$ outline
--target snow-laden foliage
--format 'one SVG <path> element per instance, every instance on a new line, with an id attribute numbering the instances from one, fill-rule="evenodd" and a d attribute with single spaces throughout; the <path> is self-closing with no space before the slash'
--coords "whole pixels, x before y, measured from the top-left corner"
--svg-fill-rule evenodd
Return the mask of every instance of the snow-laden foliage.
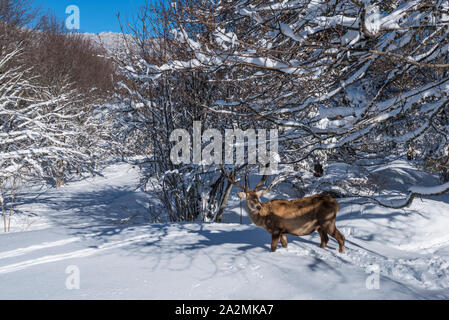
<path id="1" fill-rule="evenodd" d="M 284 137 L 290 139 L 284 154 L 284 161 L 295 162 L 323 150 L 337 150 L 352 157 L 366 157 L 373 153 L 378 156 L 409 151 L 421 158 L 441 159 L 448 156 L 448 95 L 449 1 L 309 1 L 240 1 L 197 1 L 177 2 L 173 13 L 176 28 L 172 33 L 174 38 L 184 44 L 190 52 L 189 59 L 176 59 L 161 65 L 148 67 L 155 76 L 168 70 L 206 69 L 226 74 L 226 81 L 235 88 L 224 103 L 221 99 L 209 107 L 215 112 L 237 116 L 243 111 L 284 128 Z"/>
<path id="2" fill-rule="evenodd" d="M 80 97 L 68 84 L 62 85 L 57 89 L 50 87 L 43 87 L 35 83 L 34 78 L 30 76 L 29 70 L 24 70 L 18 62 L 22 49 L 19 47 L 13 50 L 0 50 L 0 185 L 2 193 L 1 200 L 2 205 L 13 199 L 21 183 L 38 178 L 34 181 L 47 181 L 60 185 L 75 172 L 79 173 L 93 168 L 95 158 L 99 155 L 98 136 L 94 134 L 98 129 L 92 118 L 82 105 Z"/>
<path id="3" fill-rule="evenodd" d="M 0 85 L 1 143 L 0 161 L 2 169 L 1 173 L 2 177 L 6 177 L 10 174 L 22 174 L 63 179 L 63 172 L 58 171 L 67 165 L 73 168 L 89 163 L 89 153 L 83 144 L 83 134 L 82 110 L 77 108 L 77 94 L 68 87 L 63 88 L 62 93 L 55 95 L 50 88 L 45 88 L 34 85 L 30 80 L 25 77 L 26 71 L 15 68 L 5 70 L 1 67 L 6 65 L 10 58 L 19 53 L 20 48 L 3 56 L 0 62 Z"/>
<path id="4" fill-rule="evenodd" d="M 406 157 L 430 171 L 440 173 L 444 181 L 449 159 L 449 109 L 447 96 L 449 91 L 449 36 L 449 1 L 359 1 L 311 0 L 273 1 L 209 1 L 178 1 L 156 10 L 155 14 L 141 14 L 139 26 L 144 29 L 136 32 L 140 53 L 130 51 L 122 66 L 127 80 L 122 86 L 128 99 L 124 133 L 131 132 L 130 124 L 139 123 L 140 141 L 152 156 L 160 152 L 152 161 L 158 173 L 175 172 L 189 177 L 196 187 L 199 180 L 191 175 L 201 171 L 195 166 L 173 167 L 168 158 L 169 147 L 168 134 L 178 128 L 191 129 L 193 121 L 202 121 L 204 127 L 222 128 L 278 128 L 280 132 L 280 156 L 283 164 L 296 164 L 309 170 L 317 163 L 345 162 L 349 164 L 393 156 Z M 360 181 L 368 194 L 379 187 L 366 177 Z M 149 30 L 151 25 L 159 32 L 160 40 L 158 47 L 152 43 Z M 184 184 L 176 179 L 170 186 L 175 194 Z M 321 185 L 318 179 L 312 180 L 306 189 Z M 342 190 L 354 190 L 358 184 L 345 186 Z M 217 177 L 204 183 L 210 189 Z M 195 200 L 199 192 L 189 198 Z"/>
<path id="5" fill-rule="evenodd" d="M 156 193 L 159 200 L 158 204 L 154 203 L 149 209 L 154 221 L 171 221 L 218 220 L 223 212 L 225 203 L 231 187 L 213 166 L 183 165 L 174 165 L 171 160 L 171 149 L 173 144 L 169 139 L 175 129 L 187 129 L 191 134 L 193 121 L 200 121 L 205 127 L 209 126 L 216 128 L 216 123 L 204 113 L 204 105 L 213 104 L 212 98 L 218 87 L 208 80 L 208 75 L 200 72 L 178 72 L 163 74 L 155 78 L 148 76 L 145 45 L 142 50 L 129 50 L 127 55 L 117 57 L 123 81 L 118 84 L 118 103 L 109 105 L 109 113 L 113 115 L 114 137 L 121 147 L 124 158 L 137 155 L 146 157 L 147 161 L 139 162 L 145 166 L 143 183 L 150 188 L 152 193 Z M 159 51 L 166 50 L 169 45 L 161 41 Z M 134 44 L 134 49 L 143 47 Z"/>

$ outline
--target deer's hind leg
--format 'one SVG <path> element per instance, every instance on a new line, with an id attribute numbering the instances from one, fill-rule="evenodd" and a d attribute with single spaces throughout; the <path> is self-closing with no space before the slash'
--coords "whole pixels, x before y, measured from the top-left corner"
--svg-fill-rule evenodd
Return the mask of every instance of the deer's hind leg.
<path id="1" fill-rule="evenodd" d="M 344 249 L 345 243 L 345 238 L 343 234 L 336 228 L 335 221 L 333 221 L 327 229 L 326 232 L 331 236 L 338 242 L 339 246 L 339 251 L 340 253 L 344 253 L 345 247 Z"/>
<path id="2" fill-rule="evenodd" d="M 329 240 L 329 238 L 326 232 L 321 228 L 320 228 L 317 230 L 319 234 L 321 239 L 321 243 L 320 248 L 325 248 Z"/>
<path id="3" fill-rule="evenodd" d="M 333 234 L 330 235 L 335 238 L 339 244 L 339 251 L 340 253 L 344 253 L 345 249 L 344 247 L 345 245 L 345 238 L 343 234 L 336 228 Z"/>
<path id="4" fill-rule="evenodd" d="M 320 222 L 320 229 L 319 227 L 318 231 L 320 234 L 322 242 L 321 244 L 323 248 L 323 243 L 327 243 L 328 239 L 329 240 L 327 235 L 331 236 L 338 242 L 339 246 L 339 252 L 344 254 L 345 239 L 344 235 L 336 228 L 336 212 L 330 216 L 328 220 Z"/>

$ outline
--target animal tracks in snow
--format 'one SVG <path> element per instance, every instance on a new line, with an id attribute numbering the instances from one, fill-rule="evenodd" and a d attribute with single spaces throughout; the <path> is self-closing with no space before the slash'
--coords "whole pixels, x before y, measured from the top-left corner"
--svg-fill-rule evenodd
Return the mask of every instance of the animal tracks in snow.
<path id="1" fill-rule="evenodd" d="M 425 289 L 436 290 L 449 288 L 449 261 L 441 257 L 429 255 L 411 256 L 409 252 L 404 252 L 404 257 L 399 258 L 396 252 L 390 255 L 389 252 L 390 248 L 386 248 L 383 252 L 363 241 L 351 237 L 347 237 L 346 248 L 346 254 L 339 254 L 334 247 L 336 246 L 330 242 L 330 246 L 324 250 L 313 244 L 296 242 L 293 247 L 279 253 L 284 254 L 295 254 L 301 256 L 313 256 L 321 260 L 334 266 L 339 266 L 346 263 L 360 269 L 365 270 L 371 265 L 378 265 L 382 276 L 398 281 L 407 282 L 418 287 Z M 394 247 L 390 249 L 397 251 Z"/>
<path id="2" fill-rule="evenodd" d="M 25 254 L 43 249 L 44 249 L 61 246 L 72 243 L 80 241 L 81 239 L 77 237 L 72 237 L 74 238 L 70 238 L 52 242 L 46 242 L 38 245 L 34 245 L 27 247 L 4 252 L 0 252 L 0 260 L 2 259 L 20 256 Z"/>
<path id="3" fill-rule="evenodd" d="M 31 259 L 16 263 L 2 266 L 0 266 L 0 274 L 4 274 L 19 271 L 33 266 L 60 261 L 68 259 L 79 258 L 85 257 L 97 254 L 107 250 L 119 248 L 143 241 L 151 240 L 151 235 L 140 235 L 123 240 L 105 243 L 95 247 L 91 247 L 59 254 L 48 255 L 33 259 Z M 61 246 L 80 241 L 80 238 L 71 238 L 66 239 L 18 249 L 2 253 L 0 253 L 0 259 L 2 259 L 24 255 L 38 250 L 60 246 Z"/>

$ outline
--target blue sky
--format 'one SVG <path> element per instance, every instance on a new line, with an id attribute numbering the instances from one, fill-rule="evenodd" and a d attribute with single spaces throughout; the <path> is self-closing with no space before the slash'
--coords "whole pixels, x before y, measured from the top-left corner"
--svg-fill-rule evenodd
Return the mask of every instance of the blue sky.
<path id="1" fill-rule="evenodd" d="M 119 11 L 123 24 L 132 19 L 132 14 L 136 12 L 145 2 L 145 0 L 69 0 L 34 0 L 35 5 L 40 7 L 44 11 L 51 10 L 64 22 L 69 15 L 65 13 L 66 9 L 69 5 L 75 5 L 79 7 L 80 11 L 80 32 L 87 32 L 94 33 L 111 31 L 116 32 L 120 32 L 120 27 L 116 15 Z"/>

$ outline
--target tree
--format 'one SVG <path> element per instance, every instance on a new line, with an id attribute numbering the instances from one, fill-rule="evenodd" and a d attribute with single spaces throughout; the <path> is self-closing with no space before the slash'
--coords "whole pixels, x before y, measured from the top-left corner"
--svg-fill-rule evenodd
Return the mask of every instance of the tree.
<path id="1" fill-rule="evenodd" d="M 448 1 L 302 1 L 221 1 L 214 3 L 207 1 L 179 1 L 172 7 L 170 18 L 173 38 L 186 46 L 187 59 L 173 58 L 161 65 L 154 65 L 149 69 L 155 74 L 177 70 L 193 70 L 214 73 L 217 83 L 225 73 L 227 95 L 218 97 L 208 108 L 212 112 L 237 118 L 244 114 L 255 121 L 270 123 L 283 129 L 283 163 L 297 163 L 312 157 L 327 160 L 349 161 L 391 155 L 405 155 L 413 147 L 418 159 L 436 169 L 446 163 L 448 152 L 448 69 Z"/>
<path id="2" fill-rule="evenodd" d="M 357 161 L 411 155 L 416 163 L 434 171 L 447 167 L 449 122 L 448 92 L 449 84 L 448 1 L 364 1 L 311 0 L 289 1 L 219 1 L 185 0 L 167 4 L 163 2 L 143 7 L 132 30 L 137 41 L 127 55 L 118 59 L 125 79 L 121 84 L 124 135 L 132 137 L 130 141 L 142 141 L 151 160 L 149 175 L 158 177 L 161 185 L 161 198 L 175 217 L 197 217 L 200 211 L 205 218 L 219 206 L 208 195 L 221 178 L 215 167 L 190 166 L 174 167 L 169 160 L 169 135 L 176 128 L 192 129 L 192 121 L 202 121 L 203 127 L 224 128 L 278 128 L 282 163 L 286 165 L 299 164 L 312 172 L 315 163 L 344 162 L 352 164 Z M 226 195 L 222 184 L 220 195 Z"/>
<path id="3" fill-rule="evenodd" d="M 1 201 L 4 217 L 6 217 L 6 211 L 12 212 L 11 207 L 15 197 L 23 183 L 34 180 L 40 182 L 47 180 L 54 181 L 56 185 L 61 185 L 65 179 L 76 172 L 86 171 L 94 168 L 96 151 L 92 142 L 95 138 L 89 135 L 92 124 L 86 117 L 85 110 L 77 109 L 76 105 L 80 100 L 78 95 L 67 82 L 59 88 L 57 95 L 51 87 L 44 87 L 36 83 L 36 79 L 30 76 L 30 71 L 22 66 L 11 66 L 10 61 L 18 59 L 23 49 L 19 46 L 8 51 L 0 51 L 0 177 Z"/>
<path id="4" fill-rule="evenodd" d="M 175 70 L 162 73 L 153 73 L 153 66 L 160 65 L 176 57 L 185 57 L 189 55 L 189 48 L 172 37 L 169 28 L 171 11 L 162 3 L 158 6 L 144 6 L 135 22 L 130 28 L 134 39 L 124 38 L 128 45 L 126 55 L 119 55 L 115 59 L 120 67 L 120 74 L 123 78 L 118 87 L 119 105 L 111 105 L 111 111 L 114 115 L 115 127 L 119 129 L 116 136 L 125 151 L 123 156 L 144 155 L 148 158 L 145 164 L 144 181 L 158 197 L 162 208 L 150 208 L 154 221 L 191 221 L 199 219 L 205 221 L 220 220 L 224 206 L 228 198 L 231 186 L 221 174 L 216 166 L 192 164 L 188 165 L 176 165 L 172 163 L 170 155 L 173 144 L 170 140 L 171 134 L 177 129 L 185 129 L 192 134 L 193 121 L 201 122 L 203 131 L 208 127 L 219 129 L 233 126 L 233 120 L 208 112 L 207 106 L 211 105 L 226 88 L 216 81 L 215 75 L 205 70 Z M 168 212 L 168 216 L 160 216 L 161 212 Z"/>

